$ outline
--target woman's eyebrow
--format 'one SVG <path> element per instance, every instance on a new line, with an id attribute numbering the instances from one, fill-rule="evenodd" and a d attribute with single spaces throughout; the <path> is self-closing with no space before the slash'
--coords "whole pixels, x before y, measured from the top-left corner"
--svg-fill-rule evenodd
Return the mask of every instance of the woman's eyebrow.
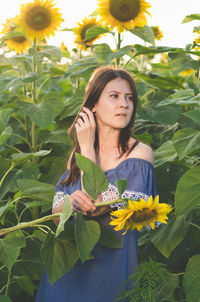
<path id="1" fill-rule="evenodd" d="M 121 92 L 115 90 L 111 90 L 111 91 L 106 92 L 109 93 L 115 93 L 120 94 Z M 134 95 L 131 93 L 125 93 L 125 95 Z"/>

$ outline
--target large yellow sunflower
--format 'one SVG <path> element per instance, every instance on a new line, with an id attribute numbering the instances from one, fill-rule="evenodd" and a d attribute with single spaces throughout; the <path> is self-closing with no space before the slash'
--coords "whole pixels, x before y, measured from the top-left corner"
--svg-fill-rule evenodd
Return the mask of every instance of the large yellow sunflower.
<path id="1" fill-rule="evenodd" d="M 26 38 L 23 32 L 19 31 L 18 30 L 15 23 L 15 19 L 13 18 L 9 18 L 11 19 L 7 19 L 5 24 L 3 24 L 2 34 L 7 34 L 14 31 L 17 32 L 21 33 L 20 34 L 19 36 L 8 38 L 10 39 L 5 39 L 5 43 L 10 50 L 14 50 L 17 54 L 27 51 L 27 49 L 31 47 L 30 41 Z"/>
<path id="2" fill-rule="evenodd" d="M 55 35 L 55 31 L 57 30 L 60 25 L 62 21 L 61 14 L 58 8 L 54 7 L 54 3 L 50 0 L 34 0 L 33 2 L 21 5 L 21 12 L 19 16 L 16 21 L 19 26 L 24 30 L 26 34 L 31 40 L 37 39 L 49 38 L 50 35 Z"/>
<path id="3" fill-rule="evenodd" d="M 128 207 L 123 209 L 118 210 L 111 212 L 112 217 L 113 216 L 117 218 L 111 217 L 112 221 L 109 224 L 117 226 L 113 229 L 117 231 L 125 229 L 124 235 L 129 229 L 137 229 L 139 232 L 145 226 L 151 225 L 149 226 L 153 229 L 155 229 L 155 222 L 167 223 L 166 220 L 168 219 L 167 215 L 172 209 L 170 205 L 163 203 L 159 203 L 159 196 L 157 195 L 153 201 L 152 195 L 145 203 L 144 198 L 139 201 L 134 201 L 128 200 Z"/>
<path id="4" fill-rule="evenodd" d="M 154 38 L 158 40 L 161 40 L 163 38 L 163 34 L 159 27 L 160 26 L 155 26 L 151 27 L 151 28 L 153 32 Z"/>
<path id="5" fill-rule="evenodd" d="M 78 26 L 74 28 L 74 33 L 76 36 L 74 43 L 76 43 L 78 48 L 85 50 L 89 45 L 93 45 L 94 41 L 100 38 L 102 35 L 99 34 L 98 36 L 88 39 L 86 39 L 86 34 L 87 30 L 88 30 L 95 26 L 99 26 L 101 24 L 97 21 L 96 17 L 90 17 L 82 19 L 82 23 L 78 22 L 77 23 Z"/>
<path id="6" fill-rule="evenodd" d="M 147 24 L 145 13 L 151 16 L 151 14 L 146 10 L 152 6 L 144 0 L 98 0 L 98 11 L 102 21 L 106 27 L 107 25 L 112 29 L 117 27 L 118 32 L 122 32 L 126 29 L 129 30 L 135 27 L 142 27 Z"/>

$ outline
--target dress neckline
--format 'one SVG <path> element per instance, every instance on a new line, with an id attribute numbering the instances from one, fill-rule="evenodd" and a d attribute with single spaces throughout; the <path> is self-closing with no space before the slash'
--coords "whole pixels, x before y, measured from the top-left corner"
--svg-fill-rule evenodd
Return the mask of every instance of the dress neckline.
<path id="1" fill-rule="evenodd" d="M 148 164 L 153 168 L 154 167 L 152 163 L 150 161 L 140 158 L 135 157 L 132 157 L 128 158 L 119 163 L 116 167 L 103 171 L 106 173 L 110 171 L 112 171 L 118 168 L 123 164 L 128 161 L 139 161 L 144 162 Z"/>

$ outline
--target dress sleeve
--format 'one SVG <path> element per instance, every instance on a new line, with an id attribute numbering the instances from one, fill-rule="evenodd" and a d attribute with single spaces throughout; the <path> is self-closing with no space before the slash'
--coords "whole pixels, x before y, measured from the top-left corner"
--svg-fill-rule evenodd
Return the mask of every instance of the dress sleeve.
<path id="1" fill-rule="evenodd" d="M 119 193 L 114 181 L 118 179 L 123 179 L 127 181 L 127 187 L 123 194 L 122 193 L 122 198 L 129 199 L 140 200 L 142 197 L 145 201 L 152 195 L 154 199 L 157 194 L 157 190 L 153 165 L 148 161 L 137 158 L 130 158 L 122 162 L 117 168 L 108 171 L 107 176 L 109 183 L 107 190 L 102 193 L 103 201 L 114 200 L 119 198 Z M 124 204 L 119 203 L 110 206 L 120 208 Z"/>
<path id="2" fill-rule="evenodd" d="M 54 209 L 54 207 L 58 205 L 62 202 L 63 202 L 63 199 L 66 194 L 69 195 L 68 192 L 67 187 L 64 185 L 60 184 L 61 181 L 66 178 L 69 173 L 69 170 L 66 170 L 65 172 L 60 178 L 57 183 L 55 187 L 55 193 L 52 206 L 52 209 Z"/>

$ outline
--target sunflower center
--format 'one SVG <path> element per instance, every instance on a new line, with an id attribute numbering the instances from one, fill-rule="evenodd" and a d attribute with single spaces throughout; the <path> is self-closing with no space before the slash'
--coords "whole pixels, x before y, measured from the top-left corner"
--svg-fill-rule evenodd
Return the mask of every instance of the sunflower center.
<path id="1" fill-rule="evenodd" d="M 24 43 L 26 40 L 27 39 L 23 36 L 16 36 L 18 37 L 13 37 L 11 40 L 17 43 Z"/>
<path id="2" fill-rule="evenodd" d="M 134 214 L 128 219 L 132 222 L 130 223 L 139 223 L 146 222 L 152 219 L 153 218 L 155 219 L 157 215 L 157 214 L 156 210 L 147 208 L 145 208 L 141 210 L 137 210 L 136 212 L 132 213 Z"/>
<path id="3" fill-rule="evenodd" d="M 92 23 L 88 24 L 82 28 L 81 34 L 80 34 L 82 41 L 87 42 L 85 43 L 93 41 L 94 39 L 95 38 L 86 39 L 88 40 L 85 39 L 87 30 L 95 26 L 97 24 L 93 24 Z"/>
<path id="4" fill-rule="evenodd" d="M 127 22 L 132 20 L 136 18 L 140 12 L 140 0 L 110 0 L 110 12 L 112 16 L 116 19 L 121 22 Z"/>
<path id="5" fill-rule="evenodd" d="M 36 6 L 29 10 L 26 15 L 26 22 L 28 25 L 30 27 L 35 30 L 42 30 L 48 27 L 51 23 L 51 16 L 49 11 L 45 8 L 40 6 Z"/>

